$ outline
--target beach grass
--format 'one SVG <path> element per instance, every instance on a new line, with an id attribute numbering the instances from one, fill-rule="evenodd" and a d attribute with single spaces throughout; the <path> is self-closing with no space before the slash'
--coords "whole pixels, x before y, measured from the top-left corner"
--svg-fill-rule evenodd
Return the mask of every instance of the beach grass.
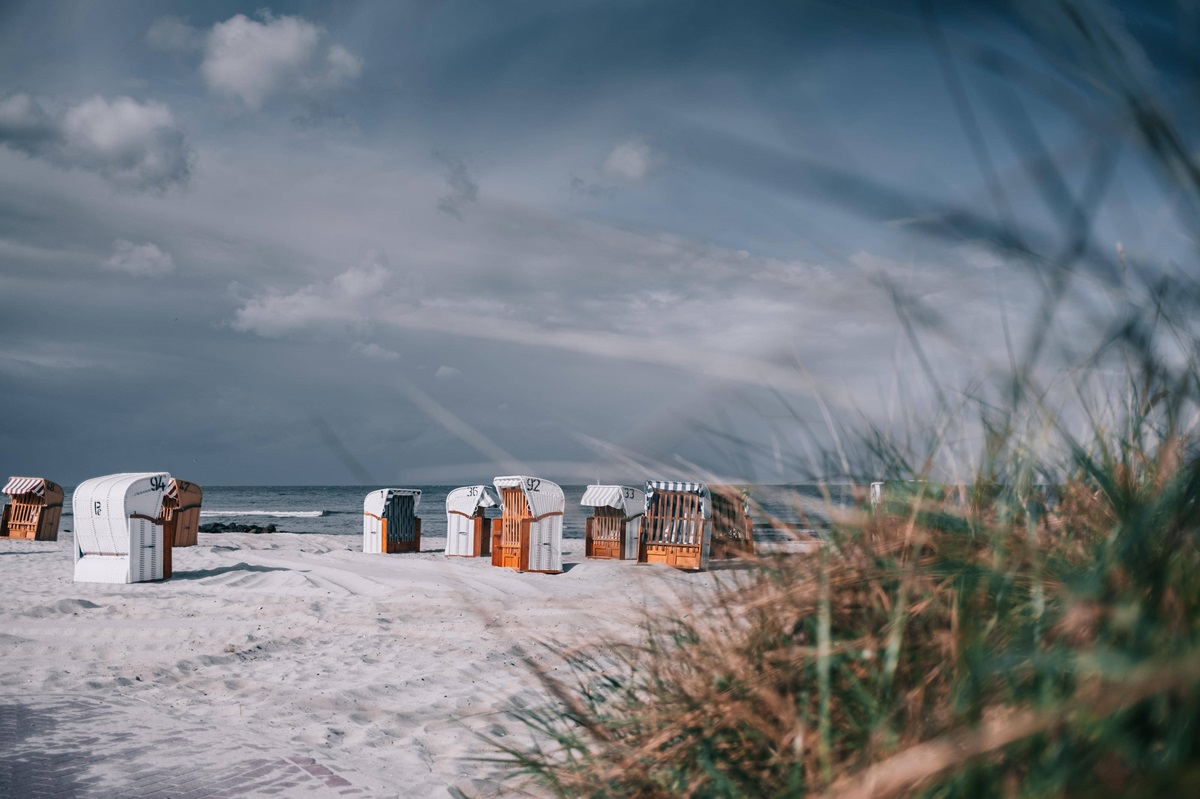
<path id="1" fill-rule="evenodd" d="M 1127 388 L 1138 399 L 1116 426 L 1098 425 L 1086 441 L 1058 432 L 1057 447 L 1034 460 L 1019 438 L 991 443 L 995 456 L 968 485 L 946 485 L 921 478 L 888 484 L 882 505 L 835 513 L 835 524 L 816 554 L 760 556 L 745 570 L 722 573 L 722 591 L 670 615 L 649 618 L 639 645 L 609 641 L 561 654 L 571 676 L 540 670 L 548 701 L 511 711 L 532 733 L 532 745 L 500 745 L 506 766 L 559 796 L 995 796 L 1180 796 L 1200 793 L 1200 549 L 1200 461 L 1195 456 L 1196 433 L 1179 415 L 1195 401 L 1195 372 L 1186 384 L 1156 390 L 1143 372 Z"/>

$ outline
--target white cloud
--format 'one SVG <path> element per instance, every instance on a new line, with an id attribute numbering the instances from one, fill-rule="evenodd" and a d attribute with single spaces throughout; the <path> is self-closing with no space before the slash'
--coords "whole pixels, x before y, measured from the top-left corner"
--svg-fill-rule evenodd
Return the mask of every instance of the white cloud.
<path id="1" fill-rule="evenodd" d="M 142 103 L 124 95 L 109 100 L 97 95 L 59 113 L 49 113 L 35 97 L 18 93 L 0 101 L 0 142 L 14 149 L 64 168 L 79 168 L 99 174 L 114 187 L 132 191 L 164 190 L 172 185 L 185 183 L 190 175 L 191 151 L 168 106 L 152 101 Z"/>
<path id="2" fill-rule="evenodd" d="M 382 347 L 378 344 L 374 342 L 365 343 L 357 342 L 352 345 L 352 351 L 356 354 L 364 358 L 388 361 L 392 361 L 399 360 L 402 356 L 397 352 Z"/>
<path id="3" fill-rule="evenodd" d="M 301 17 L 277 16 L 261 11 L 261 22 L 240 14 L 214 26 L 206 36 L 201 73 L 209 89 L 215 93 L 236 99 L 249 108 L 257 110 L 274 97 L 287 95 L 313 97 L 335 90 L 360 76 L 363 65 L 362 60 L 339 45 L 326 43 L 327 33 L 323 28 Z"/>
<path id="4" fill-rule="evenodd" d="M 461 370 L 451 366 L 446 365 L 442 365 L 435 371 L 434 378 L 443 381 L 448 381 L 454 379 L 462 374 Z"/>
<path id="5" fill-rule="evenodd" d="M 119 272 L 135 276 L 154 277 L 167 275 L 174 271 L 175 266 L 172 256 L 152 243 L 139 244 L 123 239 L 119 239 L 114 242 L 114 253 L 102 263 L 103 268 L 110 271 Z"/>
<path id="6" fill-rule="evenodd" d="M 416 304 L 396 275 L 373 268 L 353 268 L 330 280 L 286 294 L 272 293 L 245 300 L 233 319 L 234 329 L 270 337 L 320 338 L 338 334 L 362 341 L 360 330 L 419 331 L 552 348 L 628 362 L 668 365 L 703 375 L 750 383 L 797 387 L 801 384 L 793 368 L 780 366 L 773 358 L 797 340 L 818 350 L 862 351 L 864 338 L 879 338 L 880 328 L 848 332 L 846 311 L 870 304 L 852 293 L 845 278 L 816 265 L 762 257 L 666 234 L 647 235 L 583 225 L 571 227 L 574 234 L 508 241 L 510 252 L 498 258 L 504 247 L 490 247 L 486 258 L 468 266 L 469 256 L 427 273 L 433 283 Z M 456 368 L 443 364 L 434 377 L 445 381 L 457 375 Z M 464 286 L 476 286 L 482 294 L 464 293 Z M 873 315 L 887 317 L 886 309 L 871 308 Z M 544 258 L 539 249 L 545 247 L 553 256 Z"/>
<path id="7" fill-rule="evenodd" d="M 610 153 L 601 168 L 605 175 L 633 182 L 639 181 L 646 177 L 654 165 L 654 154 L 648 142 L 638 136 L 634 136 L 617 145 Z"/>
<path id="8" fill-rule="evenodd" d="M 327 283 L 312 284 L 290 294 L 272 293 L 248 300 L 237 313 L 231 326 L 237 331 L 256 333 L 266 337 L 280 337 L 294 333 L 313 333 L 322 334 L 359 329 L 374 319 L 396 311 L 394 302 L 389 299 L 386 290 L 393 276 L 383 255 L 371 252 L 365 262 L 338 275 Z"/>
<path id="9" fill-rule="evenodd" d="M 173 16 L 166 16 L 155 20 L 147 31 L 146 38 L 148 45 L 153 49 L 168 52 L 193 52 L 201 50 L 204 45 L 204 37 L 201 31 L 187 23 L 184 19 Z"/>

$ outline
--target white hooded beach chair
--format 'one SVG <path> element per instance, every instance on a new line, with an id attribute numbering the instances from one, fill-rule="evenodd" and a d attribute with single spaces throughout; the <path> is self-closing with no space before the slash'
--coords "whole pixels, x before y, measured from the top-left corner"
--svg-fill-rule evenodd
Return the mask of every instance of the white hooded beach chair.
<path id="1" fill-rule="evenodd" d="M 0 537 L 44 541 L 56 541 L 57 537 L 64 493 L 62 487 L 43 478 L 21 477 L 11 477 L 1 491 L 10 497 L 10 502 L 5 505 L 0 520 Z"/>
<path id="2" fill-rule="evenodd" d="M 491 554 L 491 520 L 485 516 L 485 509 L 500 506 L 493 487 L 484 485 L 458 487 L 451 491 L 446 497 L 447 531 L 446 556 L 477 557 Z"/>
<path id="3" fill-rule="evenodd" d="M 638 556 L 638 541 L 640 520 L 645 511 L 645 494 L 642 489 L 618 485 L 588 485 L 579 504 L 595 509 L 586 522 L 585 556 L 591 558 L 620 559 L 635 560 Z"/>
<path id="4" fill-rule="evenodd" d="M 415 515 L 422 495 L 420 489 L 387 488 L 368 493 L 364 501 L 363 534 L 363 551 L 369 553 L 382 553 L 389 554 L 420 551 L 421 519 Z"/>
<path id="5" fill-rule="evenodd" d="M 86 480 L 75 489 L 72 499 L 75 549 L 74 581 L 108 583 L 130 583 L 164 579 L 164 548 L 171 543 L 164 540 L 164 529 L 161 522 L 163 499 L 171 479 L 170 474 L 158 472 L 116 474 Z"/>
<path id="6" fill-rule="evenodd" d="M 493 482 L 501 500 L 502 516 L 492 526 L 492 564 L 524 571 L 555 573 L 562 572 L 562 526 L 565 501 L 562 490 L 556 483 L 529 476 L 506 476 L 495 478 Z"/>
<path id="7" fill-rule="evenodd" d="M 647 480 L 645 487 L 645 514 L 642 520 L 638 561 L 644 563 L 662 563 L 682 569 L 699 570 L 707 568 L 711 545 L 712 532 L 710 491 L 705 484 L 693 482 Z"/>

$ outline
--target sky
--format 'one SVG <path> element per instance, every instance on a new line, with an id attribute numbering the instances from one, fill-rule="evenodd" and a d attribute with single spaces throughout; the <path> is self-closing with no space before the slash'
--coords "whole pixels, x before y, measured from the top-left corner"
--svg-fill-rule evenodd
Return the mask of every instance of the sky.
<path id="1" fill-rule="evenodd" d="M 1196 24 L 1183 5 L 1152 9 L 1085 3 L 1133 71 L 1087 61 L 1063 16 L 1010 4 L 586 2 L 73 2 L 0 2 L 0 470 L 73 484 L 101 473 L 160 470 L 204 484 L 460 484 L 518 472 L 569 483 L 689 476 L 773 484 L 810 478 L 821 448 L 838 446 L 830 420 L 867 419 L 900 425 L 939 396 L 913 376 L 930 363 L 951 384 L 1004 369 L 1034 323 L 1044 276 L 1028 265 L 1052 260 L 1070 243 L 1072 203 L 1100 184 L 1080 252 L 1085 296 L 1066 329 L 1082 326 L 1113 280 L 1118 242 L 1131 259 L 1177 264 L 1195 255 L 1165 179 L 1146 164 L 1103 79 L 1161 88 L 1166 106 L 1180 104 Z"/>

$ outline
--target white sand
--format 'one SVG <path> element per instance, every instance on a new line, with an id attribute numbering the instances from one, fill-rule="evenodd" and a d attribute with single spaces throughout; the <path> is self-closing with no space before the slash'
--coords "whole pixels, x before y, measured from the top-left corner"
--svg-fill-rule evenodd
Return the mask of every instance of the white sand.
<path id="1" fill-rule="evenodd" d="M 343 777 L 364 796 L 416 796 L 487 795 L 491 765 L 470 758 L 490 754 L 474 733 L 512 737 L 526 734 L 498 711 L 509 701 L 536 685 L 520 652 L 556 662 L 538 641 L 579 643 L 614 634 L 635 637 L 640 610 L 684 605 L 687 597 L 712 589 L 714 576 L 626 562 L 584 560 L 581 541 L 565 541 L 565 574 L 524 574 L 492 567 L 487 559 L 449 559 L 440 553 L 445 539 L 427 538 L 421 554 L 364 555 L 358 536 L 199 534 L 199 546 L 174 550 L 174 578 L 164 582 L 121 585 L 73 583 L 71 533 L 61 533 L 58 542 L 0 541 L 0 702 L 19 703 L 82 697 L 118 708 L 97 727 L 129 726 L 147 737 L 185 730 L 197 759 L 227 758 L 243 749 L 271 756 L 308 755 Z M 91 770 L 109 795 L 120 795 L 121 772 L 102 764 Z M 178 746 L 138 756 L 148 761 L 181 759 Z"/>

